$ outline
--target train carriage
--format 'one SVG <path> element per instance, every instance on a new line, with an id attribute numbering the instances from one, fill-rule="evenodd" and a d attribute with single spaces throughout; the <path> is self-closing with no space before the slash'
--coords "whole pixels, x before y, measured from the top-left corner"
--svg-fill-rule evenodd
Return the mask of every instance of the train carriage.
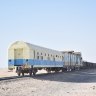
<path id="1" fill-rule="evenodd" d="M 18 41 L 14 43 L 10 46 L 8 53 L 8 65 L 9 69 L 11 69 L 15 67 L 16 67 L 16 71 L 20 77 L 20 74 L 24 75 L 24 73 L 29 73 L 31 75 L 35 75 L 38 70 L 44 69 L 48 72 L 54 71 L 56 72 L 61 70 L 63 71 L 65 70 L 70 71 L 78 66 L 78 68 L 82 65 L 81 62 L 82 61 L 81 57 L 81 53 L 78 53 L 78 54 L 73 51 L 72 52 L 70 51 L 66 52 L 58 51 L 42 47 L 28 43 L 20 41 Z"/>
<path id="2" fill-rule="evenodd" d="M 28 69 L 32 68 L 36 69 L 40 69 L 44 68 L 49 71 L 50 69 L 52 70 L 56 70 L 57 66 L 59 69 L 62 68 L 64 66 L 64 62 L 62 60 L 62 54 L 61 52 L 50 49 L 45 48 L 41 47 L 31 44 L 19 41 L 15 42 L 15 43 L 11 45 L 11 48 L 10 46 L 8 53 L 9 51 L 8 59 L 9 69 L 14 67 L 15 66 L 19 67 L 17 69 L 22 66 L 24 70 L 25 68 Z"/>
<path id="3" fill-rule="evenodd" d="M 67 71 L 71 70 L 69 71 L 76 69 L 77 70 L 78 68 L 78 70 L 83 66 L 82 63 L 82 57 L 80 52 L 68 51 L 63 51 L 62 54 L 63 52 L 64 60 L 64 68 L 68 70 Z"/>

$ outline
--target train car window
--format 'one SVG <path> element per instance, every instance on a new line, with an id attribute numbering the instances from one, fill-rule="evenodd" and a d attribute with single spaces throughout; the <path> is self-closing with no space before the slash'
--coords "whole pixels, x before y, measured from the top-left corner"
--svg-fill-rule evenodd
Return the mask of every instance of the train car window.
<path id="1" fill-rule="evenodd" d="M 53 61 L 55 61 L 55 58 L 53 56 Z"/>
<path id="2" fill-rule="evenodd" d="M 45 55 L 46 57 L 46 52 Z"/>
<path id="3" fill-rule="evenodd" d="M 25 60 L 28 61 L 28 59 Z"/>
<path id="4" fill-rule="evenodd" d="M 11 62 L 11 60 L 8 61 Z"/>
<path id="5" fill-rule="evenodd" d="M 39 56 L 37 56 L 37 59 L 39 59 Z"/>
<path id="6" fill-rule="evenodd" d="M 42 56 L 42 53 L 41 54 Z"/>
<path id="7" fill-rule="evenodd" d="M 43 56 L 41 56 L 41 60 L 43 60 Z"/>

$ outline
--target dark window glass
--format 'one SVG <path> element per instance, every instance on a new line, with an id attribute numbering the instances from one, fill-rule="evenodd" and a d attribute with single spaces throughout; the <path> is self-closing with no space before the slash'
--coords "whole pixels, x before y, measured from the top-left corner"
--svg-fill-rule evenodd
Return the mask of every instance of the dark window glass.
<path id="1" fill-rule="evenodd" d="M 37 56 L 37 59 L 39 59 L 39 56 Z"/>
<path id="2" fill-rule="evenodd" d="M 41 60 L 43 60 L 43 56 L 41 56 Z"/>
<path id="3" fill-rule="evenodd" d="M 28 61 L 28 59 L 25 60 Z"/>
<path id="4" fill-rule="evenodd" d="M 11 60 L 8 61 L 11 62 Z"/>

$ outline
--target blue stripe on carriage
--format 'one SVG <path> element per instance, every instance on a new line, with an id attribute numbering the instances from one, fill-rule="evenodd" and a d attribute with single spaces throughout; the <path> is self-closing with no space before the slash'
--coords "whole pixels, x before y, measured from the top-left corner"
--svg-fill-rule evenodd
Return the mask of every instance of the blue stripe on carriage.
<path id="1" fill-rule="evenodd" d="M 14 59 L 16 60 L 12 59 L 9 59 L 8 62 L 8 66 L 20 66 L 25 64 L 32 65 L 35 67 L 63 67 L 64 63 L 65 62 L 59 61 L 55 61 L 43 60 L 29 59 Z"/>

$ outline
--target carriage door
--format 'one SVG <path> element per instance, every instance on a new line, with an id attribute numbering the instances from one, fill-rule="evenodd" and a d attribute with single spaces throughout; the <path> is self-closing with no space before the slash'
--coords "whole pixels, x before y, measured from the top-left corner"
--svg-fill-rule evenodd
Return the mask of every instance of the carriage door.
<path id="1" fill-rule="evenodd" d="M 17 48 L 19 49 L 14 49 L 14 56 L 15 62 L 14 60 L 15 65 L 22 65 L 23 63 L 23 49 L 21 48 Z"/>

